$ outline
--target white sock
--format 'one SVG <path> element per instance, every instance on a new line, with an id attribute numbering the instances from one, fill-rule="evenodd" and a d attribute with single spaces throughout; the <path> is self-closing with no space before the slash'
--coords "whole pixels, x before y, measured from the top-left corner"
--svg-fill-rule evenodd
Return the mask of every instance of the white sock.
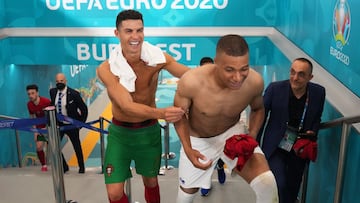
<path id="1" fill-rule="evenodd" d="M 250 183 L 251 188 L 253 189 L 256 195 L 256 203 L 277 203 L 279 202 L 278 195 L 277 187 L 275 178 L 272 172 L 270 170 L 259 175 L 253 179 Z"/>
<path id="2" fill-rule="evenodd" d="M 196 195 L 196 193 L 192 194 L 185 193 L 180 187 L 178 190 L 178 192 L 177 201 L 175 202 L 180 203 L 192 203 Z"/>

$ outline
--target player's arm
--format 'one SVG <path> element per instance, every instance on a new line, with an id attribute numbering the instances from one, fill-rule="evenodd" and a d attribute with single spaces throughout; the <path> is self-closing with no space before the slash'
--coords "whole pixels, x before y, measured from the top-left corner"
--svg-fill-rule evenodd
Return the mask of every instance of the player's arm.
<path id="1" fill-rule="evenodd" d="M 212 161 L 205 162 L 201 163 L 200 160 L 207 160 L 205 156 L 198 151 L 192 148 L 190 137 L 190 130 L 189 119 L 190 115 L 184 114 L 180 120 L 174 123 L 175 128 L 183 147 L 184 151 L 189 159 L 195 167 L 202 169 L 206 169 L 211 167 Z M 188 112 L 190 107 L 192 103 L 192 98 L 195 93 L 197 88 L 195 82 L 194 84 L 195 79 L 190 77 L 185 77 L 188 75 L 186 74 L 179 80 L 177 89 L 174 100 L 174 105 L 183 109 Z"/>
<path id="2" fill-rule="evenodd" d="M 153 108 L 149 106 L 134 102 L 130 94 L 126 89 L 126 88 L 119 83 L 119 79 L 110 71 L 110 64 L 105 60 L 97 69 L 97 74 L 99 78 L 107 88 L 107 92 L 112 102 L 113 102 L 123 110 L 126 114 L 144 118 L 147 119 L 164 119 L 167 121 L 172 122 L 176 121 L 181 118 L 184 113 L 183 109 L 173 107 L 163 108 L 161 109 L 157 108 Z"/>
<path id="3" fill-rule="evenodd" d="M 326 91 L 325 93 L 325 88 L 321 86 L 318 90 L 317 93 L 319 98 L 320 99 L 316 101 L 319 101 L 317 111 L 314 118 L 313 122 L 311 126 L 311 128 L 306 130 L 306 135 L 311 136 L 317 136 L 320 127 L 321 119 L 321 118 L 323 111 L 325 101 Z"/>
<path id="4" fill-rule="evenodd" d="M 192 149 L 190 139 L 190 129 L 188 119 L 188 117 L 185 113 L 180 120 L 174 123 L 174 125 L 185 152 L 190 151 L 188 150 Z M 174 106 L 182 108 L 184 111 L 188 111 L 189 108 L 191 104 L 191 99 L 187 93 L 186 92 L 186 88 L 184 80 L 179 80 L 179 81 L 175 95 L 174 100 Z"/>
<path id="5" fill-rule="evenodd" d="M 189 70 L 189 67 L 188 67 L 177 62 L 173 57 L 166 53 L 164 53 L 166 59 L 166 63 L 164 67 L 164 69 L 168 71 L 174 76 L 180 78 L 183 74 Z"/>
<path id="6" fill-rule="evenodd" d="M 259 76 L 258 80 L 256 82 L 255 86 L 257 91 L 251 103 L 250 104 L 249 126 L 249 135 L 256 139 L 258 133 L 263 123 L 265 115 L 265 111 L 262 94 L 264 85 L 262 78 Z"/>

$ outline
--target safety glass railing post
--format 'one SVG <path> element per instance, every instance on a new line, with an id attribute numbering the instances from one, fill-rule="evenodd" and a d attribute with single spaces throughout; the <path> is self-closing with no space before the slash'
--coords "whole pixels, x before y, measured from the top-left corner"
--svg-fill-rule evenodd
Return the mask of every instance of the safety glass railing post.
<path id="1" fill-rule="evenodd" d="M 44 109 L 47 120 L 48 139 L 49 143 L 51 160 L 51 164 L 53 183 L 56 202 L 57 203 L 66 203 L 64 184 L 62 160 L 61 161 L 60 140 L 60 135 L 59 128 L 57 124 L 56 114 L 55 112 L 55 108 L 54 106 L 50 106 Z"/>
<path id="2" fill-rule="evenodd" d="M 308 180 L 309 166 L 310 162 L 306 163 L 303 175 L 303 177 L 301 191 L 301 196 L 300 203 L 306 203 L 307 187 Z"/>
<path id="3" fill-rule="evenodd" d="M 17 149 L 18 163 L 20 169 L 22 166 L 22 156 L 21 147 L 19 134 L 18 130 L 15 130 L 15 134 L 16 142 Z"/>
<path id="4" fill-rule="evenodd" d="M 101 128 L 100 137 L 100 141 L 101 163 L 101 173 L 105 172 L 104 171 L 104 162 L 105 150 L 104 133 L 103 134 L 104 130 L 104 118 L 102 117 L 100 117 L 100 130 Z"/>
<path id="5" fill-rule="evenodd" d="M 341 202 L 342 194 L 343 179 L 344 169 L 344 163 L 345 165 L 347 147 L 348 139 L 351 125 L 347 123 L 344 122 L 342 126 L 342 130 L 340 146 L 339 151 L 338 165 L 336 181 L 334 199 L 334 203 L 339 203 Z"/>
<path id="6" fill-rule="evenodd" d="M 168 162 L 168 160 L 173 159 L 176 157 L 175 153 L 171 152 L 170 151 L 170 127 L 168 122 L 167 121 L 164 127 L 164 154 L 163 152 L 162 157 L 164 160 L 165 165 L 162 167 L 161 168 L 161 169 L 166 170 L 170 170 L 174 168 L 174 167 L 169 165 Z"/>

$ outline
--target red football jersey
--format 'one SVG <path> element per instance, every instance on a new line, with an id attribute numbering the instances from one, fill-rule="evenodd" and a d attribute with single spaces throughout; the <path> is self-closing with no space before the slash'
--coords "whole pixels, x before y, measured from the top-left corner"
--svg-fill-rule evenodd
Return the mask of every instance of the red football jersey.
<path id="1" fill-rule="evenodd" d="M 47 98 L 43 97 L 40 96 L 40 101 L 38 105 L 35 105 L 34 103 L 30 101 L 27 103 L 27 107 L 29 112 L 29 114 L 33 114 L 37 117 L 35 118 L 40 118 L 45 116 L 43 109 L 51 105 L 51 101 Z M 45 128 L 46 126 L 46 124 L 41 124 L 36 126 L 38 128 Z"/>

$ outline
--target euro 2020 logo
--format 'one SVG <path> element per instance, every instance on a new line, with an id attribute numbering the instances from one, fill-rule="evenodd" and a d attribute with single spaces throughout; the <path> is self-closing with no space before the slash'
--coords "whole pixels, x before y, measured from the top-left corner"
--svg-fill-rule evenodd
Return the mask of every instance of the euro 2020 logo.
<path id="1" fill-rule="evenodd" d="M 351 22 L 350 15 L 350 8 L 346 0 L 339 0 L 336 4 L 334 9 L 333 22 L 333 35 L 336 42 L 336 47 L 342 50 L 343 46 L 348 42 L 348 40 L 350 33 Z"/>

